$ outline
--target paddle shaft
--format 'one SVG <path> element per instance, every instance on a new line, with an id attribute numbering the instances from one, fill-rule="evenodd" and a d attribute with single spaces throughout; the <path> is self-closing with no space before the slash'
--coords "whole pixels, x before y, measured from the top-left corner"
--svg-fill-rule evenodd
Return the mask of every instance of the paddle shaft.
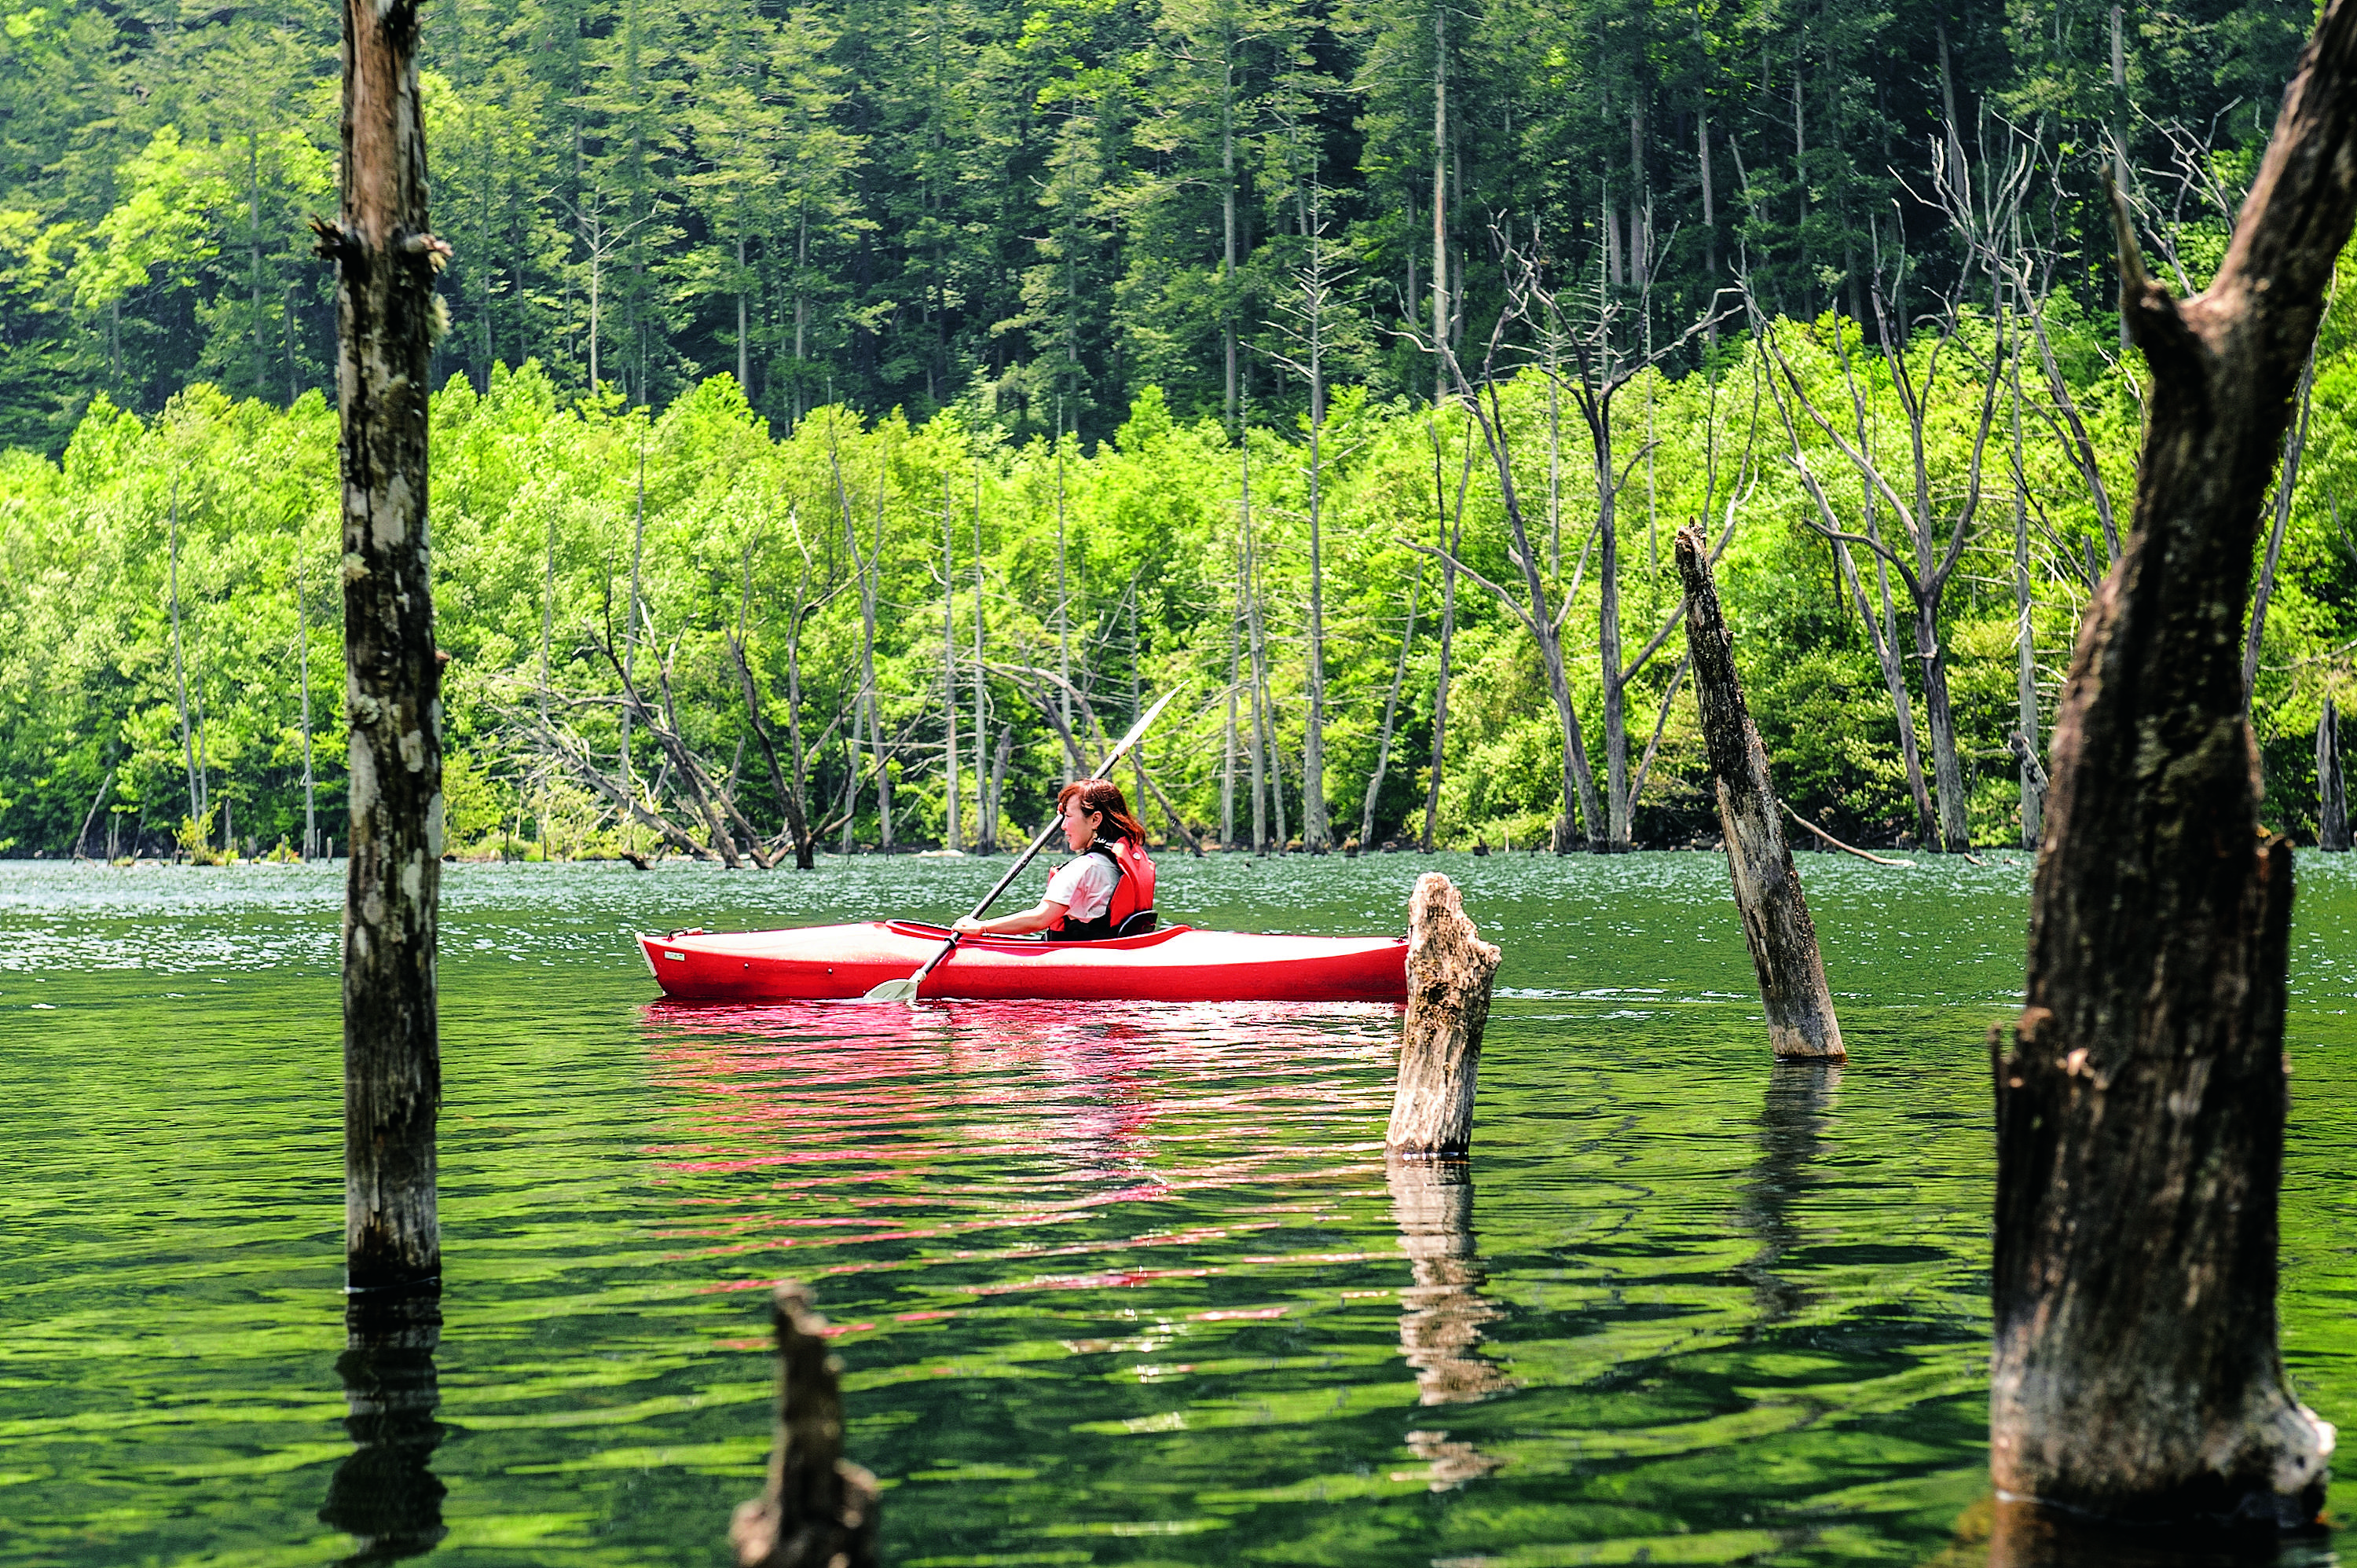
<path id="1" fill-rule="evenodd" d="M 983 899 L 974 908 L 966 918 L 978 920 L 1001 896 L 1060 828 L 1060 819 L 1049 822 Z M 1088 778 L 1092 780 L 1105 779 L 1128 751 L 1142 738 L 1146 730 L 1177 693 L 1169 693 L 1144 715 Z M 962 934 L 953 932 L 936 953 L 912 976 L 912 983 L 918 986 L 952 952 Z"/>

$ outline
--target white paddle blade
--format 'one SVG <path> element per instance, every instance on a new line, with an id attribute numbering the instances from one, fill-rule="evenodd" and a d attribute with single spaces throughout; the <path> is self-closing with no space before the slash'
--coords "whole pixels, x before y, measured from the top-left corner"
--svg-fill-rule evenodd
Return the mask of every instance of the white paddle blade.
<path id="1" fill-rule="evenodd" d="M 861 1000 L 869 1003 L 913 1003 L 917 1000 L 918 982 L 912 977 L 902 977 L 880 983 L 864 994 Z"/>
<path id="2" fill-rule="evenodd" d="M 1179 688 L 1175 688 L 1167 693 L 1136 720 L 1128 733 L 1116 744 L 1094 776 L 1107 777 L 1124 754 L 1144 736 L 1160 714 L 1178 694 Z"/>

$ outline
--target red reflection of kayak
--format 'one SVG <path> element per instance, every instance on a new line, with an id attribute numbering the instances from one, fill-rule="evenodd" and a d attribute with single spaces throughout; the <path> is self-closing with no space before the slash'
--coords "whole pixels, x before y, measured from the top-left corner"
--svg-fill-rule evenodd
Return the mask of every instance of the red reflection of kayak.
<path id="1" fill-rule="evenodd" d="M 1205 1002 L 1248 1001 L 1405 1002 L 1405 939 L 1308 937 L 1207 931 L 1174 925 L 1140 936 L 1082 943 L 1048 943 L 1034 939 L 970 936 L 925 980 L 922 995 L 945 998 Z M 943 927 L 891 920 L 726 935 L 694 931 L 640 939 L 648 963 L 666 995 L 687 1000 L 850 999 L 920 968 L 949 934 Z"/>

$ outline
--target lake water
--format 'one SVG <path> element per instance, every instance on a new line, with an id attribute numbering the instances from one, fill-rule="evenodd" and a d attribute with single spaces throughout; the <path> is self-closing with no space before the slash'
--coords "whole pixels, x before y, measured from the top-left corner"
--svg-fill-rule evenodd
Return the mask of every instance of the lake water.
<path id="1" fill-rule="evenodd" d="M 2018 994 L 2029 868 L 2018 857 L 1889 870 L 1821 855 L 1802 859 L 1853 1060 L 1845 1069 L 1772 1066 L 1720 857 L 1662 853 L 1615 858 L 1389 856 L 1166 864 L 1165 914 L 1199 924 L 1325 932 L 1398 929 L 1415 874 L 1438 865 L 1506 956 L 1485 1047 L 1470 1179 L 1386 1165 L 1381 1144 L 1398 1026 L 1388 1007 L 990 1004 L 699 1008 L 662 1004 L 627 931 L 957 913 L 1006 863 L 827 859 L 817 875 L 592 866 L 452 867 L 444 886 L 442 1205 L 447 1289 L 439 1352 L 410 1366 L 412 1420 L 397 1433 L 347 1399 L 340 1288 L 339 872 L 306 867 L 112 870 L 0 862 L 0 1563 L 304 1565 L 430 1548 L 437 1564 L 719 1564 L 731 1507 L 758 1490 L 770 1436 L 767 1286 L 800 1277 L 840 1331 L 853 1455 L 884 1480 L 886 1558 L 899 1568 L 1001 1564 L 1487 1564 L 1967 1563 L 1986 1515 L 1985 1383 L 1991 1161 L 1985 1034 Z M 2284 1204 L 2285 1349 L 2304 1397 L 2329 1418 L 2356 1423 L 2357 864 L 2302 854 L 2293 963 L 2294 1105 Z M 2335 1563 L 2338 1537 L 2289 1548 L 2285 1563 Z"/>

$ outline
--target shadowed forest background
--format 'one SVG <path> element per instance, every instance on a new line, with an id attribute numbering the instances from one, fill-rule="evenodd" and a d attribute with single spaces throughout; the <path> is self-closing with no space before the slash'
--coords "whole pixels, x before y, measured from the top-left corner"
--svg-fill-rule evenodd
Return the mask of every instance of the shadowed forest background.
<path id="1" fill-rule="evenodd" d="M 1036 822 L 1050 787 L 1156 692 L 1188 688 L 1148 748 L 1142 815 L 1232 842 L 1676 844 L 1714 836 L 1667 535 L 1697 517 L 1708 527 L 1752 704 L 1787 798 L 1815 822 L 1878 843 L 2016 843 L 2079 614 L 2129 525 L 2142 366 L 2119 345 L 2102 170 L 2115 158 L 2157 267 L 2189 290 L 2214 265 L 2311 16 L 2294 5 L 2184 7 L 1314 4 L 435 4 L 425 12 L 435 224 L 456 253 L 441 282 L 433 508 L 455 849 L 538 854 L 679 852 L 772 859 L 797 808 L 822 848 L 1000 840 Z M 0 850 L 89 854 L 303 844 L 307 792 L 323 833 L 342 804 L 332 286 L 303 220 L 335 208 L 337 15 L 326 5 L 169 11 L 65 3 L 6 12 L 0 55 Z M 2251 670 L 2272 824 L 2316 832 L 2318 719 L 2357 682 L 2351 301 L 2330 314 L 2268 535 Z"/>

